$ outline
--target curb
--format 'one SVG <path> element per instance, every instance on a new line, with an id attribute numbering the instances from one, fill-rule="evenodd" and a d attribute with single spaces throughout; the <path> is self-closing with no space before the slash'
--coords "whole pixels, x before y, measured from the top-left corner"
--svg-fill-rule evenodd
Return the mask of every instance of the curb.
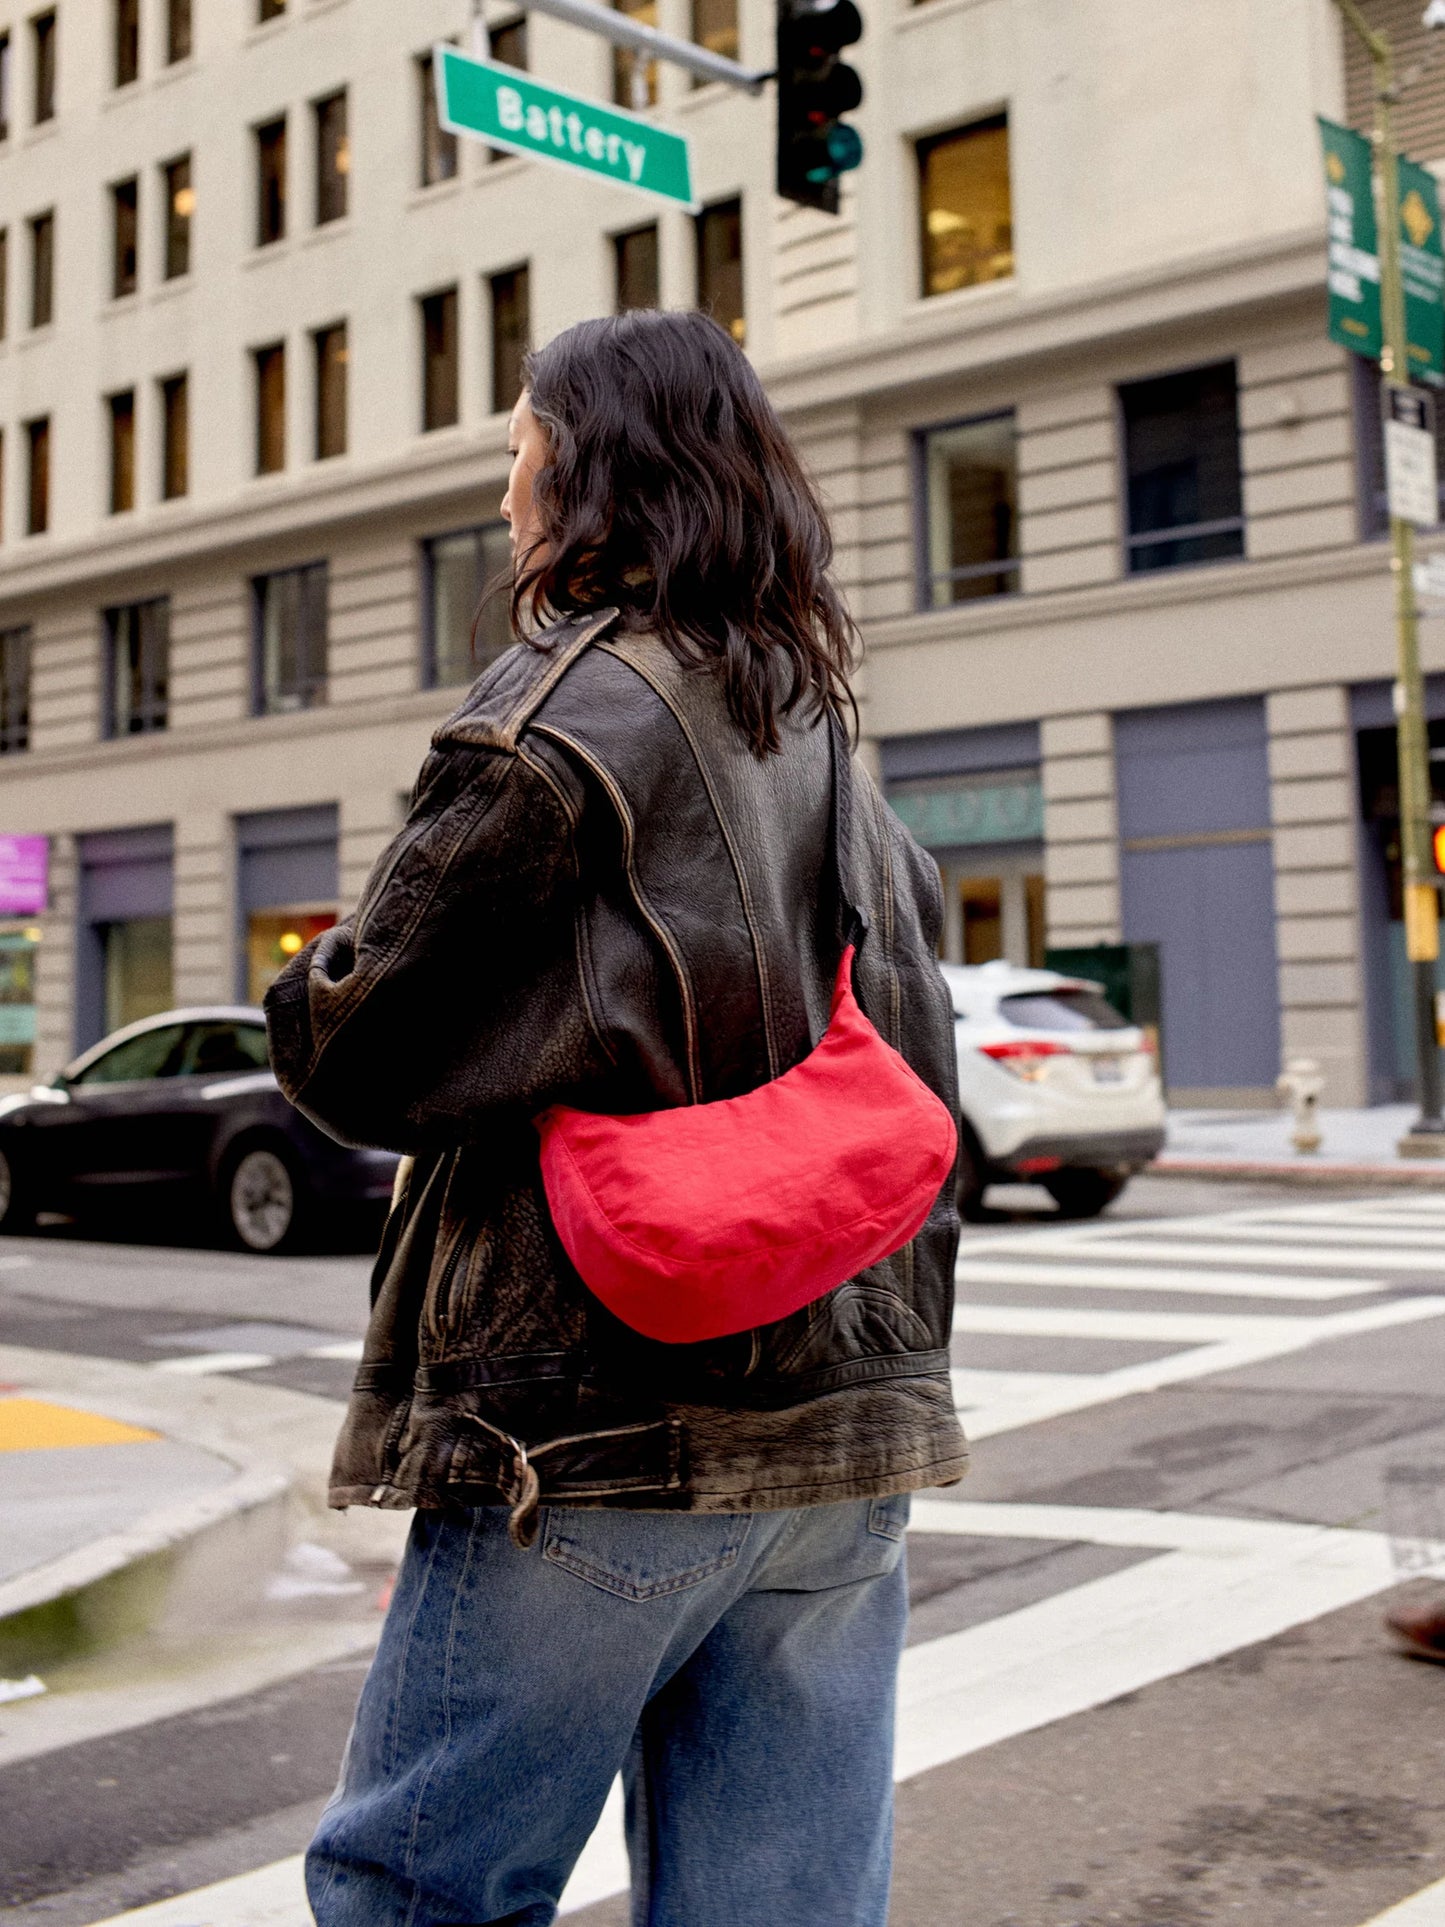
<path id="1" fill-rule="evenodd" d="M 1329 1160 L 1307 1161 L 1302 1159 L 1283 1161 L 1194 1157 L 1164 1154 L 1145 1167 L 1141 1175 L 1215 1179 L 1223 1181 L 1279 1181 L 1308 1185 L 1349 1185 L 1368 1184 L 1445 1189 L 1445 1161 L 1421 1161 L 1416 1164 L 1349 1163 Z"/>
<path id="2" fill-rule="evenodd" d="M 157 1508 L 135 1522 L 0 1583 L 0 1671 L 22 1673 L 146 1632 L 179 1630 L 235 1621 L 256 1606 L 293 1537 L 329 1540 L 348 1559 L 398 1551 L 401 1515 L 327 1513 L 324 1483 L 341 1407 L 330 1399 L 216 1377 L 188 1379 L 93 1356 L 0 1346 L 0 1379 L 66 1405 L 138 1425 L 207 1451 L 236 1468 L 236 1477 L 195 1497 Z"/>

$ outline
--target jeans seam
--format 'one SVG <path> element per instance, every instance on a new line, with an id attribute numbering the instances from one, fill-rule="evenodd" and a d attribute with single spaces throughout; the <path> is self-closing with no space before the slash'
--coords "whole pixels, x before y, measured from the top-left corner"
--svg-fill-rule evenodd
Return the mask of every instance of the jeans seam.
<path id="1" fill-rule="evenodd" d="M 485 1521 L 475 1513 L 470 1521 L 462 1570 L 452 1594 L 451 1610 L 448 1619 L 446 1655 L 442 1684 L 443 1744 L 435 1753 L 419 1787 L 413 1804 L 412 1821 L 403 1865 L 405 1877 L 412 1886 L 411 1898 L 401 1927 L 414 1927 L 422 1890 L 414 1872 L 423 1805 L 439 1761 L 450 1757 L 452 1736 L 452 1715 L 451 1692 L 458 1620 L 461 1602 L 464 1596 L 478 1530 Z"/>
<path id="2" fill-rule="evenodd" d="M 424 1601 L 425 1593 L 430 1582 L 437 1553 L 437 1537 L 434 1536 L 419 1583 L 414 1604 L 404 1632 L 397 1664 L 397 1686 L 389 1712 L 386 1742 L 386 1757 L 385 1774 L 388 1779 L 393 1777 L 396 1765 L 398 1716 L 404 1700 L 405 1674 L 416 1626 Z"/>

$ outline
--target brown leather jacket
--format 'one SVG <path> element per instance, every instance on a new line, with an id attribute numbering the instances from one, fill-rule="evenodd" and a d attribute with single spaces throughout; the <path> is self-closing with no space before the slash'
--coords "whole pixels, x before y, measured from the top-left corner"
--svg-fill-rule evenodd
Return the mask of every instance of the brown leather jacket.
<path id="1" fill-rule="evenodd" d="M 415 1155 L 376 1262 L 372 1321 L 333 1468 L 332 1503 L 389 1506 L 510 1503 L 524 1537 L 536 1500 L 714 1511 L 780 1507 L 879 1495 L 958 1480 L 967 1460 L 948 1375 L 957 1221 L 950 1182 L 914 1243 L 794 1316 L 735 1338 L 684 1347 L 649 1342 L 618 1323 L 583 1287 L 550 1226 L 532 1118 L 555 1101 L 601 1112 L 629 1112 L 739 1095 L 797 1063 L 824 1032 L 838 955 L 828 862 L 831 815 L 828 729 L 790 723 L 781 753 L 757 760 L 730 719 L 713 675 L 685 671 L 655 638 L 615 634 L 609 611 L 567 622 L 500 658 L 435 734 L 408 822 L 375 867 L 355 914 L 293 959 L 266 999 L 274 1070 L 291 1101 L 334 1137 Z M 877 1027 L 957 1114 L 950 1005 L 935 960 L 941 910 L 937 872 L 855 768 L 850 887 L 872 924 L 855 965 L 858 998 Z"/>

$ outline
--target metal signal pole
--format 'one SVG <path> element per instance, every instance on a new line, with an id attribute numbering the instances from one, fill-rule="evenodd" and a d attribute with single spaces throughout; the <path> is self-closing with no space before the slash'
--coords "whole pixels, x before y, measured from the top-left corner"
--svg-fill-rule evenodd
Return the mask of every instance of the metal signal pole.
<path id="1" fill-rule="evenodd" d="M 1439 954 L 1439 915 L 1430 839 L 1431 796 L 1423 681 L 1420 664 L 1414 581 L 1414 527 L 1392 512 L 1391 523 L 1398 643 L 1395 700 L 1401 853 L 1406 949 L 1411 974 L 1420 1114 L 1398 1146 L 1401 1155 L 1438 1156 L 1445 1148 L 1440 1051 L 1436 1010 L 1436 960 Z M 1381 373 L 1386 384 L 1409 386 L 1409 361 L 1399 235 L 1398 151 L 1393 138 L 1392 109 L 1398 98 L 1390 41 L 1367 24 L 1355 0 L 1334 1 L 1369 53 L 1375 77 L 1374 139 L 1381 184 L 1379 223 L 1382 326 Z"/>

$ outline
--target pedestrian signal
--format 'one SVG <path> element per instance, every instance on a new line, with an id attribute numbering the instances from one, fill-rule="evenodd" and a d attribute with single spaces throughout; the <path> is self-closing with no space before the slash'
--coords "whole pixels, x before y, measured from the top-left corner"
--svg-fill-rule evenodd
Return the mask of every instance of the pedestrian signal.
<path id="1" fill-rule="evenodd" d="M 1445 822 L 1432 827 L 1431 846 L 1435 867 L 1438 873 L 1445 875 Z"/>
<path id="2" fill-rule="evenodd" d="M 861 40 L 864 24 L 854 0 L 778 0 L 776 48 L 777 86 L 777 193 L 784 198 L 831 213 L 839 212 L 839 176 L 859 166 L 864 152 L 861 137 L 842 117 L 862 104 L 863 88 L 857 70 L 839 60 L 840 50 Z"/>

